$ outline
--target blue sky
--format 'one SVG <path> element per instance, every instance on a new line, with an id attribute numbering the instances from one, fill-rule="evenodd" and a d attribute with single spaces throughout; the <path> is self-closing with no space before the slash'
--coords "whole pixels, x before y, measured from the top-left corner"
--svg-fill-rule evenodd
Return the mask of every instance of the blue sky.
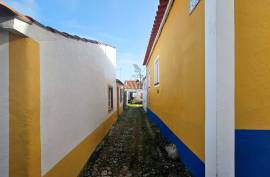
<path id="1" fill-rule="evenodd" d="M 26 15 L 30 16 L 41 22 L 42 24 L 53 27 L 59 30 L 84 37 L 101 41 L 111 44 L 117 48 L 117 77 L 123 81 L 127 79 L 132 79 L 133 71 L 133 63 L 142 65 L 142 63 L 149 38 L 154 18 L 158 3 L 158 0 L 3 0 L 9 5 Z"/>

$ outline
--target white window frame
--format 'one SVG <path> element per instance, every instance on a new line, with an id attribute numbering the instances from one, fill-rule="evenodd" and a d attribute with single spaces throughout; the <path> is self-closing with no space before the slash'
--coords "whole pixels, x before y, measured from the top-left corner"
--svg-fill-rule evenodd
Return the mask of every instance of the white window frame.
<path id="1" fill-rule="evenodd" d="M 190 16 L 192 13 L 198 5 L 200 2 L 200 0 L 189 0 L 189 12 Z"/>
<path id="2" fill-rule="evenodd" d="M 155 87 L 158 87 L 160 84 L 160 70 L 159 61 L 159 57 L 158 55 L 154 61 L 154 83 Z"/>
<path id="3" fill-rule="evenodd" d="M 114 107 L 114 106 L 113 103 L 114 105 L 113 100 L 114 100 L 113 95 L 113 87 L 112 86 L 108 86 L 108 112 L 109 112 L 113 111 Z"/>

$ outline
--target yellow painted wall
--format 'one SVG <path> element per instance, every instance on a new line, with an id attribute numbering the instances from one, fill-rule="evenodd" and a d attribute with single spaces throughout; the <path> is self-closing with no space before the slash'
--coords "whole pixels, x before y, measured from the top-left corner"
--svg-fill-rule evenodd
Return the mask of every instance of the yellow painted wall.
<path id="1" fill-rule="evenodd" d="M 9 52 L 10 62 L 10 130 L 9 175 L 11 177 L 41 177 L 41 160 L 40 127 L 40 70 L 39 47 L 38 43 L 29 38 L 18 36 L 19 35 L 10 34 Z M 44 177 L 77 177 L 77 176 L 96 147 L 107 133 L 117 118 L 117 110 L 114 113 L 83 141 L 49 171 Z"/>
<path id="2" fill-rule="evenodd" d="M 190 17 L 188 10 L 188 1 L 184 0 L 175 0 L 167 21 L 149 62 L 148 69 L 150 69 L 151 84 L 148 95 L 148 105 L 152 111 L 156 113 L 179 138 L 204 162 L 204 124 L 204 109 L 204 86 L 204 21 L 204 0 L 201 1 Z M 160 80 L 160 85 L 157 89 L 154 85 L 154 71 L 153 64 L 155 59 L 159 54 Z"/>
<path id="3" fill-rule="evenodd" d="M 10 83 L 9 87 L 10 109 L 10 124 L 9 161 L 9 177 L 41 177 L 41 163 L 40 140 L 40 70 L 39 47 L 38 43 L 29 38 L 21 37 L 10 33 L 9 50 L 9 72 Z"/>
<path id="4" fill-rule="evenodd" d="M 93 132 L 85 139 L 75 148 L 66 156 L 59 162 L 45 175 L 43 176 L 48 177 L 77 177 L 87 161 L 92 153 L 93 153 L 96 147 L 101 141 L 108 132 L 112 126 L 112 125 L 117 119 L 117 111 L 116 111 L 104 122 Z"/>
<path id="5" fill-rule="evenodd" d="M 258 0 L 260 1 L 253 0 L 249 1 L 241 0 L 235 0 L 235 11 L 236 51 L 236 119 L 236 129 L 270 129 L 270 117 L 269 119 L 270 111 L 270 9 L 269 11 L 270 4 L 270 0 Z"/>

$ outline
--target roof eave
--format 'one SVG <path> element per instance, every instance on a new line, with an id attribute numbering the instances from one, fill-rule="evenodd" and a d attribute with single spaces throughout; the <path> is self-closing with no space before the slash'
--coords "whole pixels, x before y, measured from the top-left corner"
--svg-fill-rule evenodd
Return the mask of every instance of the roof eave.
<path id="1" fill-rule="evenodd" d="M 148 65 L 148 63 L 152 54 L 153 51 L 159 38 L 166 21 L 170 11 L 173 4 L 174 0 L 169 0 L 166 6 L 166 10 L 163 13 L 163 8 L 165 8 L 164 6 L 165 6 L 164 2 L 159 4 L 158 9 L 153 26 L 150 38 L 148 44 L 145 56 L 143 63 L 143 65 Z M 162 19 L 162 20 L 160 19 L 161 17 Z M 162 13 L 164 14 L 161 14 Z"/>
<path id="2" fill-rule="evenodd" d="M 26 31 L 29 27 L 29 24 L 23 21 L 22 20 L 15 17 L 6 17 L 4 18 L 0 18 L 0 28 L 1 28 L 12 33 L 19 34 L 17 35 L 28 36 L 26 35 Z"/>
<path id="3" fill-rule="evenodd" d="M 2 9 L 3 12 L 1 13 L 0 18 L 0 28 L 16 33 L 23 34 L 21 35 L 26 35 L 25 32 L 26 31 L 21 31 L 16 29 L 15 21 L 19 23 L 17 24 L 22 24 L 25 26 L 34 24 L 46 30 L 63 36 L 67 38 L 78 40 L 86 42 L 89 42 L 94 44 L 108 46 L 112 48 L 116 49 L 116 47 L 106 43 L 94 40 L 84 38 L 78 37 L 80 36 L 73 35 L 63 32 L 61 32 L 55 29 L 44 25 L 40 23 L 31 17 L 23 15 L 12 8 L 1 2 L 0 3 L 0 10 Z M 13 26 L 6 27 L 6 23 L 11 20 L 14 20 L 14 22 Z"/>

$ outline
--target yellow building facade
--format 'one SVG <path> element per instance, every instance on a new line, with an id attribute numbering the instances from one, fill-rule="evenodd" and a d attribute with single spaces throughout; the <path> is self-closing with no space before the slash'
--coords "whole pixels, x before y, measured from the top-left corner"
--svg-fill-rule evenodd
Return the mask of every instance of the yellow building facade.
<path id="1" fill-rule="evenodd" d="M 190 154 L 186 154 L 186 159 L 190 164 L 196 163 L 201 166 L 197 173 L 203 173 L 204 151 L 204 78 L 204 2 L 202 1 L 191 16 L 187 9 L 188 5 L 188 1 L 182 1 L 174 1 L 164 26 L 147 65 L 147 71 L 150 82 L 148 86 L 148 111 L 156 114 L 177 137 L 182 141 L 182 145 L 188 147 Z M 155 77 L 154 67 L 156 59 L 159 60 L 159 70 L 160 80 L 158 85 L 155 85 Z M 189 158 L 193 158 L 194 162 L 189 162 L 193 160 Z"/>
<path id="2" fill-rule="evenodd" d="M 270 2 L 266 0 L 256 1 L 251 1 L 235 0 L 235 106 L 236 150 L 236 177 L 248 177 L 255 176 L 266 177 L 270 175 L 269 171 L 270 155 L 270 79 L 270 62 L 269 58 L 270 54 Z"/>
<path id="3" fill-rule="evenodd" d="M 144 61 L 147 75 L 147 115 L 161 130 L 165 137 L 177 146 L 182 161 L 195 177 L 207 176 L 240 177 L 268 177 L 270 174 L 267 169 L 270 161 L 270 132 L 270 122 L 268 117 L 270 109 L 270 89 L 269 85 L 270 77 L 269 73 L 270 69 L 269 54 L 270 3 L 266 0 L 256 1 L 231 0 L 227 1 L 217 0 L 213 1 L 207 0 L 165 0 L 160 2 Z M 162 15 L 162 20 L 158 19 Z"/>

